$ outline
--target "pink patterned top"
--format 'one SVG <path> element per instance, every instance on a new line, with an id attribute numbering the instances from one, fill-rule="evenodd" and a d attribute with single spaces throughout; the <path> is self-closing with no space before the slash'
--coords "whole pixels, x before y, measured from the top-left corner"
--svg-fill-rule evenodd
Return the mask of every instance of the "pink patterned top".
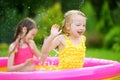
<path id="1" fill-rule="evenodd" d="M 33 54 L 31 49 L 29 45 L 28 47 L 24 48 L 18 47 L 18 52 L 15 54 L 14 65 L 17 65 L 25 62 L 27 59 L 32 58 L 33 58 Z"/>

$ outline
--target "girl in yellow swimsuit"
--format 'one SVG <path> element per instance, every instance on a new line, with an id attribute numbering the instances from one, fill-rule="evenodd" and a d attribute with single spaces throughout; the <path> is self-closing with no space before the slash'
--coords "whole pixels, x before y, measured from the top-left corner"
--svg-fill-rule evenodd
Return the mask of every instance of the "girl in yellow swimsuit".
<path id="1" fill-rule="evenodd" d="M 60 30 L 59 32 L 59 26 L 56 24 L 53 25 L 51 29 L 51 33 L 49 37 L 45 40 L 43 45 L 42 47 L 42 51 L 41 62 L 43 65 L 45 60 L 46 60 L 48 53 L 52 50 L 57 47 L 59 48 L 59 60 L 58 69 L 60 70 L 69 69 L 78 68 L 82 68 L 84 63 L 85 51 L 85 41 L 86 39 L 84 35 L 82 34 L 85 32 L 86 28 L 86 18 L 85 14 L 80 11 L 76 10 L 71 10 L 69 11 L 65 14 L 63 23 L 62 30 Z M 61 32 L 62 31 L 62 34 L 60 34 Z"/>
<path id="2" fill-rule="evenodd" d="M 70 37 L 65 36 L 66 42 L 66 47 L 65 45 L 64 49 L 59 51 L 59 64 L 58 68 L 61 69 L 65 69 L 78 68 L 82 68 L 83 67 L 85 52 L 85 43 L 83 39 L 83 36 L 80 37 L 81 42 L 80 43 L 76 45 L 72 43 L 72 41 L 68 38 Z"/>

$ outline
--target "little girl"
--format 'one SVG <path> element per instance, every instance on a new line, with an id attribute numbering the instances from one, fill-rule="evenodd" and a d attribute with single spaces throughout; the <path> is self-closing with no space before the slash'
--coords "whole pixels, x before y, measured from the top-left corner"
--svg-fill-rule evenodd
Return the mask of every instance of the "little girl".
<path id="1" fill-rule="evenodd" d="M 17 71 L 15 72 L 20 71 L 22 72 L 27 71 L 33 71 L 37 70 L 35 69 L 35 65 L 33 61 L 33 55 L 34 55 L 38 58 L 40 57 L 40 53 L 33 39 L 34 39 L 34 37 L 36 34 L 38 29 L 37 28 L 36 24 L 33 20 L 29 18 L 24 18 L 26 19 L 21 20 L 18 24 L 15 36 L 13 43 L 10 44 L 9 50 L 8 65 L 8 71 Z"/>
<path id="2" fill-rule="evenodd" d="M 86 18 L 85 14 L 80 11 L 76 10 L 71 10 L 67 12 L 64 17 L 65 18 L 63 23 L 62 30 L 62 34 L 58 35 L 60 33 L 59 28 L 59 26 L 57 24 L 53 25 L 51 29 L 51 33 L 49 37 L 45 40 L 43 45 L 42 50 L 41 63 L 44 64 L 44 62 L 49 52 L 58 46 L 59 50 L 59 62 L 58 69 L 62 70 L 65 69 L 82 68 L 84 63 L 85 51 L 85 43 L 86 39 L 84 35 L 82 34 L 85 32 L 86 28 Z"/>

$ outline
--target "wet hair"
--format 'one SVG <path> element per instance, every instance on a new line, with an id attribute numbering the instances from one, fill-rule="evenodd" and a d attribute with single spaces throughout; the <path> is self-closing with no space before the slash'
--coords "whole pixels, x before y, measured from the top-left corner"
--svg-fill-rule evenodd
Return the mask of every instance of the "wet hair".
<path id="1" fill-rule="evenodd" d="M 69 35 L 69 30 L 66 28 L 68 27 L 67 23 L 70 23 L 72 22 L 72 17 L 76 14 L 80 15 L 86 18 L 86 17 L 84 13 L 78 10 L 71 10 L 65 13 L 62 27 L 62 33 L 68 35 Z M 72 24 L 68 24 L 70 25 Z"/>
<path id="2" fill-rule="evenodd" d="M 37 27 L 35 21 L 30 18 L 29 19 L 28 17 L 20 21 L 17 25 L 16 33 L 15 34 L 14 41 L 17 39 L 20 34 L 22 34 L 22 31 L 23 27 L 26 27 L 27 31 L 25 35 L 27 35 L 27 34 L 31 29 L 36 28 L 37 30 Z"/>
<path id="3" fill-rule="evenodd" d="M 30 18 L 26 17 L 28 18 L 25 18 L 18 23 L 17 26 L 17 27 L 14 39 L 15 44 L 13 48 L 9 53 L 11 53 L 7 56 L 10 56 L 12 52 L 16 51 L 16 50 L 21 39 L 21 38 L 18 37 L 21 37 L 19 36 L 23 33 L 22 32 L 23 27 L 26 27 L 27 31 L 25 35 L 27 35 L 30 30 L 34 29 L 38 29 L 36 25 L 35 21 Z M 20 38 L 17 40 L 19 41 L 16 41 L 17 38 Z"/>

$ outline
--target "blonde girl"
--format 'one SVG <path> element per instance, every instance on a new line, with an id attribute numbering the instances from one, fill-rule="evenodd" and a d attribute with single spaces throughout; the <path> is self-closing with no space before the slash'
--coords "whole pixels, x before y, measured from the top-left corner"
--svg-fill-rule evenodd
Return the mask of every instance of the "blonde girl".
<path id="1" fill-rule="evenodd" d="M 84 63 L 85 51 L 85 43 L 86 39 L 84 35 L 83 35 L 86 29 L 86 17 L 84 13 L 78 10 L 71 10 L 67 12 L 66 11 L 66 15 L 65 13 L 62 29 L 62 34 L 58 34 L 60 33 L 59 28 L 59 26 L 57 24 L 53 25 L 51 29 L 51 33 L 50 35 L 45 41 L 42 48 L 42 53 L 41 60 L 42 64 L 43 64 L 47 57 L 48 53 L 52 50 L 57 47 L 59 48 L 59 62 L 58 69 L 62 70 L 65 69 L 82 68 Z"/>

